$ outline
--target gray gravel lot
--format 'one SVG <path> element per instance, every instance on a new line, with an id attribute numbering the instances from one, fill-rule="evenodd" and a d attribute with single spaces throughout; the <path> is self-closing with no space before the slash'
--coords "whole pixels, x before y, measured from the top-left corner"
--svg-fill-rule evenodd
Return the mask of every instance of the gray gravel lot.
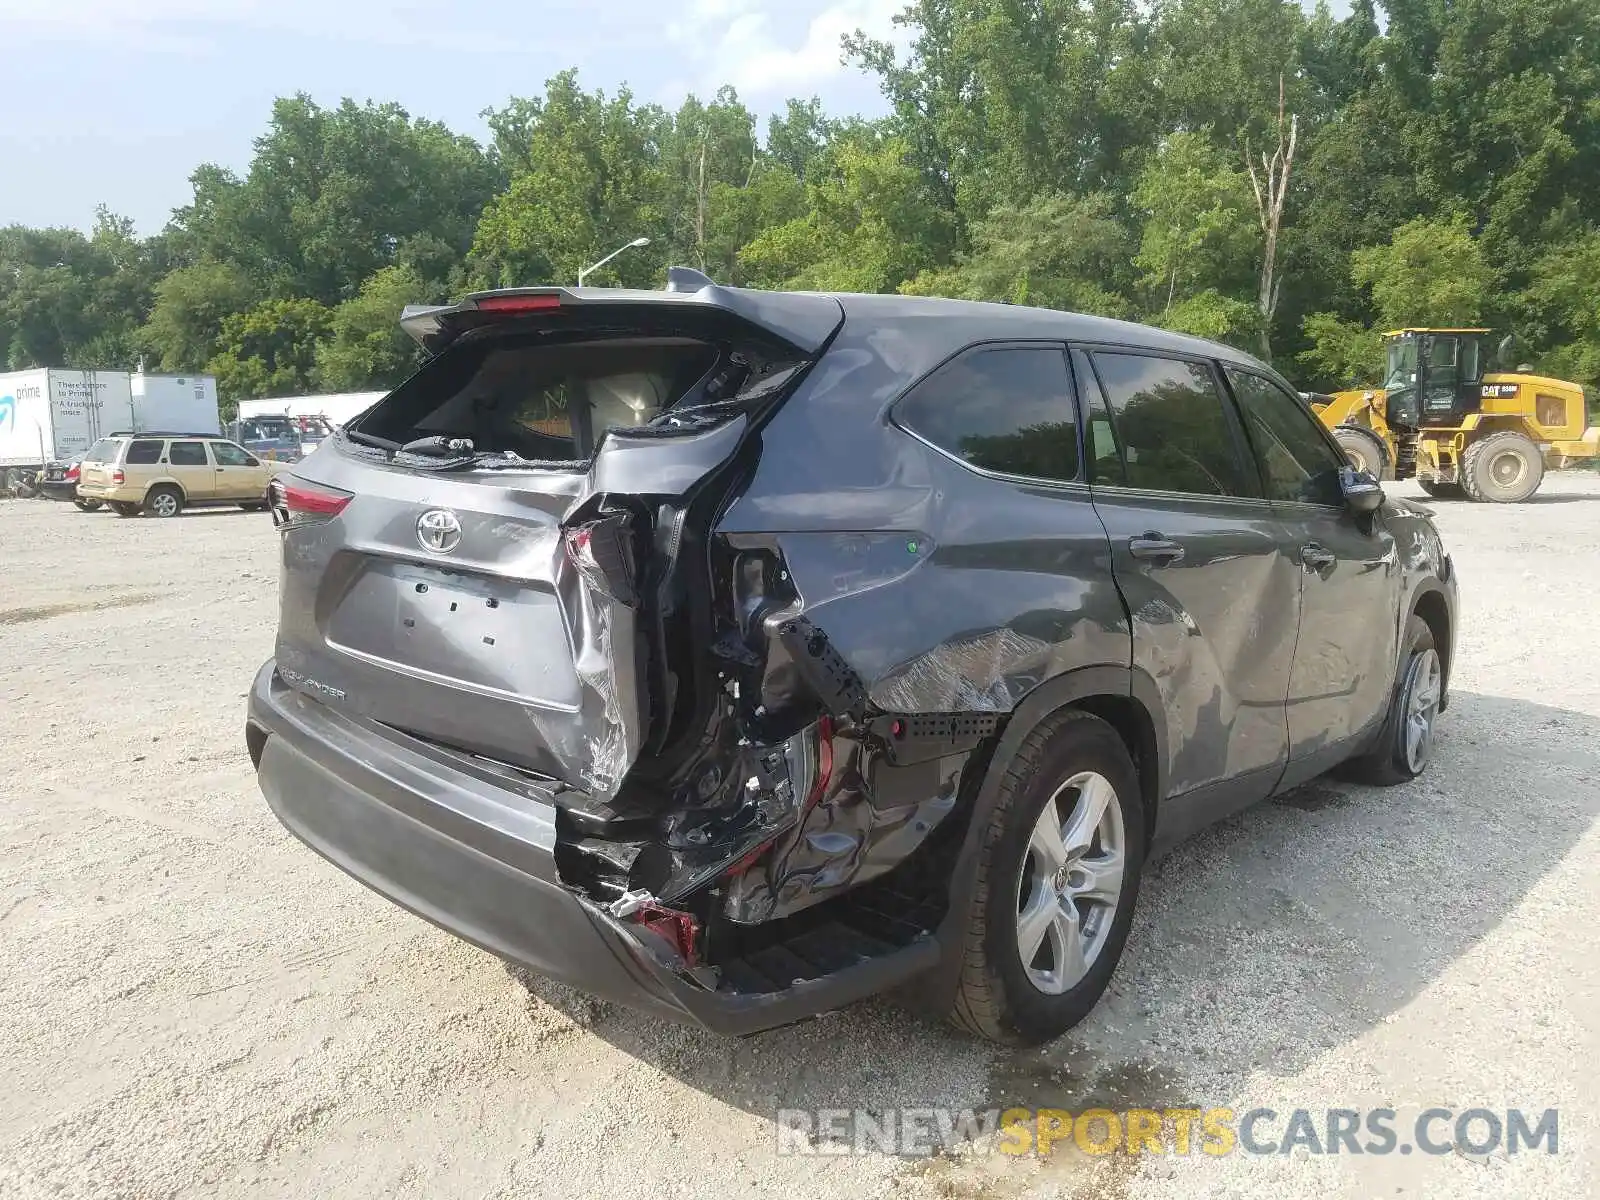
<path id="1" fill-rule="evenodd" d="M 1177 850 L 1148 875 L 1130 949 L 1106 999 L 1086 1024 L 1043 1052 L 995 1052 L 881 1002 L 746 1041 L 718 1040 L 515 978 L 499 964 L 370 894 L 287 836 L 260 801 L 243 748 L 243 691 L 270 649 L 276 614 L 276 538 L 265 515 L 221 512 L 133 522 L 42 502 L 0 502 L 0 1169 L 2 1196 L 810 1196 L 1590 1196 L 1598 1194 L 1596 1110 L 1600 1103 L 1600 685 L 1600 477 L 1567 474 L 1525 506 L 1436 505 L 1462 579 L 1463 623 L 1452 708 L 1442 721 L 1437 765 L 1421 782 L 1389 791 L 1322 783 L 1244 814 Z M 1118 1106 L 1344 1107 L 1561 1108 L 1559 1154 L 1091 1159 L 1071 1148 L 1044 1161 L 971 1153 L 940 1159 L 778 1157 L 773 1119 L 778 1107 L 1050 1104 L 1076 1111 L 1098 1100 Z"/>

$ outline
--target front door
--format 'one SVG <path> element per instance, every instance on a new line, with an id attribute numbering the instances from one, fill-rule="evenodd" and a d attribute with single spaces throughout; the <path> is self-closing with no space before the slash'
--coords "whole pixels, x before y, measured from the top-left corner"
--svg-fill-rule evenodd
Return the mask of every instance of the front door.
<path id="1" fill-rule="evenodd" d="M 264 499 L 269 478 L 267 470 L 261 461 L 234 443 L 217 441 L 209 444 L 216 463 L 215 485 L 215 497 L 220 500 L 249 501 Z"/>
<path id="2" fill-rule="evenodd" d="M 1238 404 L 1269 495 L 1300 559 L 1300 622 L 1287 705 L 1291 760 L 1309 765 L 1299 778 L 1342 758 L 1352 740 L 1373 728 L 1386 712 L 1397 659 L 1396 625 L 1401 577 L 1395 543 L 1378 514 L 1356 515 L 1344 504 L 1341 480 L 1342 456 L 1324 428 L 1296 397 L 1265 374 L 1229 367 L 1224 371 Z"/>
<path id="3" fill-rule="evenodd" d="M 1261 799 L 1275 786 L 1288 754 L 1284 704 L 1293 657 L 1300 567 L 1285 556 L 1281 528 L 1260 489 L 1212 364 L 1206 361 L 1107 349 L 1072 354 L 1085 402 L 1094 502 L 1111 540 L 1113 569 L 1133 624 L 1133 666 L 1151 677 L 1163 699 L 1169 732 L 1168 794 L 1194 796 L 1160 819 L 1168 830 L 1194 828 L 1227 810 Z"/>
<path id="4" fill-rule="evenodd" d="M 189 503 L 207 502 L 215 497 L 215 468 L 209 456 L 204 442 L 198 440 L 174 441 L 168 444 L 167 468 L 170 474 L 181 486 Z"/>

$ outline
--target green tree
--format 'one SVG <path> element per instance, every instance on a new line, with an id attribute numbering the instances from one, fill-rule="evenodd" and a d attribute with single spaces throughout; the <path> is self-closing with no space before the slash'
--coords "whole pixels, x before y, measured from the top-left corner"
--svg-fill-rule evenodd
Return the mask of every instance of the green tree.
<path id="1" fill-rule="evenodd" d="M 149 348 L 152 368 L 170 372 L 200 371 L 217 354 L 224 318 L 250 309 L 261 297 L 261 291 L 242 267 L 231 263 L 206 260 L 170 271 L 154 289 L 154 301 L 141 333 L 141 343 Z"/>
<path id="2" fill-rule="evenodd" d="M 328 334 L 332 317 L 328 309 L 312 299 L 269 300 L 247 311 L 226 316 L 221 323 L 218 352 L 206 366 L 217 379 L 220 398 L 229 402 L 266 396 L 305 394 L 315 391 L 314 380 L 318 343 Z"/>
<path id="3" fill-rule="evenodd" d="M 928 204 L 924 178 L 907 160 L 906 145 L 897 139 L 857 135 L 834 142 L 830 148 L 826 165 L 815 170 L 805 187 L 809 212 L 763 232 L 740 251 L 740 264 L 757 285 L 817 290 L 873 292 L 890 291 L 950 251 L 950 223 Z"/>
<path id="4" fill-rule="evenodd" d="M 952 266 L 925 271 L 900 287 L 904 293 L 1034 305 L 1118 317 L 1132 316 L 1130 259 L 1133 240 L 1114 215 L 1114 198 L 1102 193 L 1079 198 L 1047 193 L 1020 209 L 1002 205 L 976 224 L 972 233 L 973 248 Z"/>
<path id="5" fill-rule="evenodd" d="M 1418 218 L 1398 227 L 1387 243 L 1358 250 L 1352 256 L 1352 277 L 1357 284 L 1370 289 L 1377 317 L 1387 327 L 1444 327 L 1470 325 L 1481 319 L 1496 278 L 1465 218 L 1458 215 L 1445 222 Z"/>
<path id="6" fill-rule="evenodd" d="M 381 270 L 367 280 L 358 296 L 334 308 L 328 318 L 328 335 L 315 348 L 316 377 L 321 387 L 333 392 L 360 391 L 395 387 L 415 369 L 419 361 L 417 344 L 399 328 L 398 319 L 406 304 L 431 302 L 439 298 L 430 294 L 424 280 L 411 268 L 395 265 Z"/>
<path id="7" fill-rule="evenodd" d="M 501 182 L 498 168 L 475 142 L 435 122 L 411 118 L 398 104 L 360 105 L 347 99 L 334 109 L 323 109 L 304 94 L 275 101 L 268 131 L 255 142 L 255 155 L 244 179 L 211 164 L 200 167 L 193 176 L 194 201 L 173 216 L 173 241 L 192 262 L 206 259 L 238 265 L 265 295 L 308 298 L 331 305 L 354 296 L 367 276 L 394 262 L 399 247 L 422 234 L 451 246 L 458 257 L 468 250 L 478 216 Z"/>
<path id="8" fill-rule="evenodd" d="M 664 242 L 672 225 L 665 210 L 666 180 L 659 152 L 671 123 L 667 113 L 655 106 L 636 107 L 626 88 L 614 97 L 582 91 L 572 70 L 550 79 L 543 99 L 520 102 L 490 118 L 498 140 L 510 146 L 515 164 L 509 188 L 486 205 L 471 247 L 474 275 L 486 285 L 507 286 L 543 282 L 575 282 L 577 273 L 612 250 L 642 235 L 652 239 L 651 246 L 625 253 L 587 281 L 593 284 L 647 285 L 658 280 L 671 247 Z"/>
<path id="9" fill-rule="evenodd" d="M 1248 184 L 1243 175 L 1201 133 L 1177 133 L 1166 139 L 1140 176 L 1132 199 L 1144 217 L 1136 263 L 1144 272 L 1144 282 L 1152 298 L 1151 310 L 1164 320 L 1176 312 L 1178 321 L 1193 325 L 1197 320 L 1220 333 L 1255 329 L 1257 317 L 1246 318 L 1230 301 L 1249 294 L 1258 253 L 1257 217 Z"/>
<path id="10" fill-rule="evenodd" d="M 1330 312 L 1309 314 L 1304 323 L 1304 332 L 1311 345 L 1299 354 L 1299 361 L 1312 371 L 1314 382 L 1319 386 L 1336 389 L 1374 382 L 1379 378 L 1383 362 L 1382 335 L 1357 322 L 1345 320 Z"/>

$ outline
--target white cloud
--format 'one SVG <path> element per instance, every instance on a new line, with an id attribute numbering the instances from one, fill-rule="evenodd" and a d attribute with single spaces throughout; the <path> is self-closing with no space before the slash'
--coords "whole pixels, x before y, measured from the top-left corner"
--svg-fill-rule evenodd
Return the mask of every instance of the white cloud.
<path id="1" fill-rule="evenodd" d="M 891 20 L 906 7 L 906 0 L 835 0 L 814 13 L 800 35 L 786 37 L 774 28 L 772 12 L 781 10 L 773 0 L 691 0 L 685 17 L 668 25 L 668 37 L 696 62 L 707 88 L 729 81 L 743 94 L 758 96 L 811 88 L 817 83 L 846 69 L 841 62 L 841 38 L 859 28 L 874 37 L 902 41 L 906 33 Z M 796 3 L 787 9 L 817 9 L 817 4 Z"/>

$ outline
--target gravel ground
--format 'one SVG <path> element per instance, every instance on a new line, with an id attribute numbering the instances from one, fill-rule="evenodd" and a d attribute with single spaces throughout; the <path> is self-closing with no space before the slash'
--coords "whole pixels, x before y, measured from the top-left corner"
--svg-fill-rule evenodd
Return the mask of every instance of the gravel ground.
<path id="1" fill-rule="evenodd" d="M 1464 610 L 1453 706 L 1441 723 L 1438 763 L 1421 782 L 1389 791 L 1322 783 L 1239 816 L 1172 853 L 1148 875 L 1130 949 L 1106 998 L 1087 1023 L 1043 1052 L 997 1053 L 882 1003 L 743 1041 L 679 1030 L 539 983 L 526 988 L 498 963 L 365 891 L 287 836 L 260 801 L 242 745 L 243 690 L 272 645 L 277 541 L 265 516 L 223 512 L 133 522 L 41 502 L 0 501 L 0 1079 L 0 1195 L 13 1196 L 339 1195 L 648 1197 L 798 1193 L 811 1197 L 1598 1195 L 1595 1113 L 1600 1106 L 1600 973 L 1594 954 L 1600 915 L 1600 681 L 1593 645 L 1600 588 L 1600 478 L 1571 475 L 1550 480 L 1536 503 L 1502 508 L 1440 502 L 1439 521 L 1460 568 Z M 777 1156 L 773 1115 L 784 1107 L 1059 1105 L 1399 1108 L 1561 1108 L 1558 1155 L 1089 1158 L 1071 1149 L 1044 1160 L 969 1153 L 938 1159 Z"/>

